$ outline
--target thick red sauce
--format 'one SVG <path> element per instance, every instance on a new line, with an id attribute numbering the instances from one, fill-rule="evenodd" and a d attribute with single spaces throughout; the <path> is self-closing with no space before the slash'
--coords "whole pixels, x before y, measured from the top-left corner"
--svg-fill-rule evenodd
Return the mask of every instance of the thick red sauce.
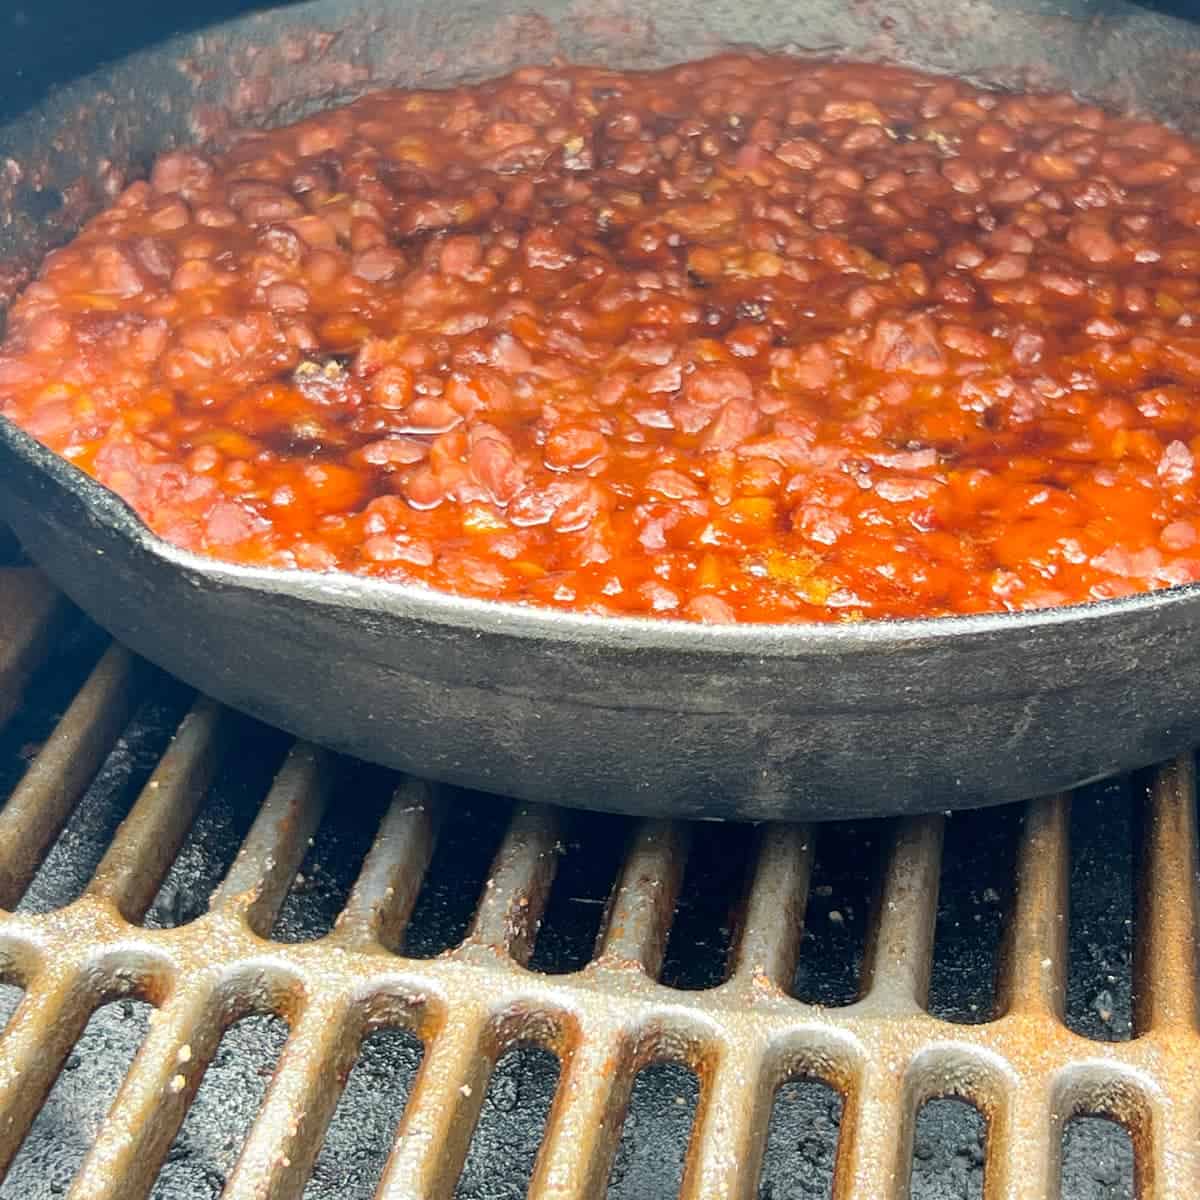
<path id="1" fill-rule="evenodd" d="M 647 75 L 554 66 L 451 92 L 384 91 L 280 131 L 242 133 L 219 153 L 171 152 L 45 266 L 14 307 L 0 362 L 0 411 L 124 497 L 163 538 L 216 558 L 288 568 L 341 570 L 466 594 L 592 612 L 731 621 L 862 619 L 1045 607 L 1200 580 L 1200 522 L 1195 459 L 1200 442 L 1200 155 L 1191 143 L 1160 125 L 1111 115 L 1066 96 L 1004 95 L 902 69 L 727 55 Z"/>

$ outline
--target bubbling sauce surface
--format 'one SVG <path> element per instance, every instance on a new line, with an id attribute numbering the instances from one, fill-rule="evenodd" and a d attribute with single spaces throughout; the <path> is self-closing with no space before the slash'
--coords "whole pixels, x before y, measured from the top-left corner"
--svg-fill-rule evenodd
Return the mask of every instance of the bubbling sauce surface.
<path id="1" fill-rule="evenodd" d="M 158 535 L 182 547 L 233 562 L 367 575 L 469 595 L 579 611 L 733 622 L 851 620 L 1038 608 L 1129 594 L 1200 580 L 1200 152 L 1164 126 L 1107 113 L 1069 96 L 1003 94 L 905 69 L 741 54 L 643 74 L 556 65 L 453 91 L 382 91 L 283 129 L 238 134 L 217 152 L 171 151 L 46 264 L 14 306 L 0 360 L 0 412 L 123 497 Z"/>

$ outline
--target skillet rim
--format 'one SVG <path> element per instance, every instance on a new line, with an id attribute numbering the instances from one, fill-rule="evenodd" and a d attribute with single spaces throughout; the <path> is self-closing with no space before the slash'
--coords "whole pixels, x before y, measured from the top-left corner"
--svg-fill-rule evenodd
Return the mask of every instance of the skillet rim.
<path id="1" fill-rule="evenodd" d="M 681 654 L 698 653 L 715 657 L 741 655 L 784 660 L 805 656 L 878 654 L 926 645 L 931 648 L 1040 634 L 1097 623 L 1120 626 L 1200 600 L 1200 582 L 1168 587 L 1126 597 L 1039 609 L 900 619 L 877 618 L 851 622 L 739 623 L 711 625 L 671 618 L 583 614 L 511 602 L 459 596 L 420 585 L 372 579 L 354 574 L 240 565 L 183 550 L 155 534 L 123 499 L 0 414 L 0 443 L 30 471 L 78 502 L 96 523 L 163 568 L 180 574 L 194 586 L 237 589 L 350 611 L 532 641 L 572 643 L 588 649 L 659 650 Z M 161 39 L 88 72 L 25 111 L 0 121 L 0 132 L 49 121 L 79 94 L 90 95 L 116 71 L 156 65 L 175 48 L 188 46 L 195 35 L 246 27 L 246 13 Z M 1197 22 L 1121 0 L 1108 0 L 1107 16 L 1116 29 L 1118 16 L 1128 24 L 1194 31 Z M 272 4 L 251 18 L 269 25 L 279 18 L 300 18 L 328 6 L 328 0 L 304 0 L 294 5 Z M 971 74 L 954 65 L 911 63 L 920 70 L 955 75 Z M 1036 2 L 1021 0 L 1015 11 L 1040 10 Z M 371 6 L 358 0 L 352 10 Z"/>
<path id="2" fill-rule="evenodd" d="M 177 547 L 154 533 L 123 498 L 0 414 L 0 442 L 38 475 L 82 504 L 93 520 L 163 566 L 182 573 L 193 584 L 246 590 L 388 617 L 427 622 L 533 641 L 569 642 L 593 649 L 657 650 L 718 655 L 748 655 L 784 659 L 805 655 L 883 653 L 923 642 L 933 645 L 1021 635 L 1059 627 L 1133 619 L 1200 600 L 1200 582 L 1172 586 L 1131 596 L 1041 609 L 897 619 L 882 618 L 840 623 L 808 621 L 707 624 L 677 619 L 578 613 L 513 602 L 461 596 L 422 585 L 375 579 L 342 571 L 326 572 L 231 563 Z"/>

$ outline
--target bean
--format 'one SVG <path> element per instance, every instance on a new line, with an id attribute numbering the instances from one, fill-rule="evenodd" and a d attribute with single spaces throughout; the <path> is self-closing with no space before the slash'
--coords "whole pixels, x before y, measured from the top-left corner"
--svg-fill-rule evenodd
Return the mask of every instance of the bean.
<path id="1" fill-rule="evenodd" d="M 952 159 L 943 164 L 941 169 L 942 173 L 956 192 L 968 195 L 976 194 L 983 188 L 983 182 L 977 170 L 969 163 L 962 159 Z"/>
<path id="2" fill-rule="evenodd" d="M 440 263 L 442 272 L 447 275 L 466 278 L 473 274 L 481 265 L 483 254 L 483 244 L 478 236 L 461 235 L 447 239 L 441 250 Z"/>
<path id="3" fill-rule="evenodd" d="M 987 257 L 979 247 L 969 242 L 960 242 L 950 247 L 945 254 L 946 261 L 951 267 L 962 270 L 969 270 L 979 266 L 985 262 Z"/>
<path id="4" fill-rule="evenodd" d="M 215 167 L 209 160 L 194 151 L 180 150 L 165 154 L 157 160 L 151 172 L 150 181 L 152 187 L 161 193 L 191 195 L 204 191 L 212 185 L 216 176 Z"/>
<path id="5" fill-rule="evenodd" d="M 94 253 L 95 287 L 98 292 L 126 299 L 138 296 L 145 288 L 140 274 L 130 257 L 118 245 L 99 246 Z"/>
<path id="6" fill-rule="evenodd" d="M 994 351 L 991 340 L 978 331 L 966 326 L 956 325 L 945 325 L 941 331 L 941 340 L 950 349 L 971 358 L 989 358 Z"/>
<path id="7" fill-rule="evenodd" d="M 335 249 L 338 243 L 336 231 L 330 221 L 322 217 L 310 214 L 293 217 L 285 221 L 286 226 L 297 234 L 306 245 L 315 249 Z"/>
<path id="8" fill-rule="evenodd" d="M 179 229 L 187 225 L 191 219 L 191 214 L 186 204 L 181 199 L 156 207 L 149 215 L 149 223 L 156 230 L 162 232 Z"/>
<path id="9" fill-rule="evenodd" d="M 1028 268 L 1028 256 L 1021 254 L 1001 254 L 987 260 L 974 269 L 973 273 L 976 278 L 988 281 L 1008 281 L 1024 278 Z"/>
<path id="10" fill-rule="evenodd" d="M 295 149 L 298 156 L 306 158 L 337 150 L 344 144 L 347 134 L 346 127 L 327 120 L 316 120 L 296 128 Z"/>
<path id="11" fill-rule="evenodd" d="M 994 204 L 1009 205 L 1021 205 L 1032 199 L 1040 191 L 1038 182 L 1019 176 L 1014 178 L 1001 181 L 989 191 L 989 198 Z"/>
<path id="12" fill-rule="evenodd" d="M 1073 181 L 1079 178 L 1079 168 L 1071 158 L 1065 155 L 1046 152 L 1042 152 L 1032 156 L 1029 161 L 1029 167 L 1034 176 L 1039 179 L 1055 183 Z"/>
<path id="13" fill-rule="evenodd" d="M 306 311 L 310 301 L 309 295 L 304 287 L 293 283 L 280 282 L 271 285 L 266 291 L 266 300 L 268 307 L 277 312 L 294 313 Z"/>
<path id="14" fill-rule="evenodd" d="M 1090 263 L 1100 265 L 1111 263 L 1121 254 L 1119 245 L 1107 230 L 1101 225 L 1088 222 L 1076 221 L 1071 224 L 1067 237 L 1068 244 Z"/>
<path id="15" fill-rule="evenodd" d="M 1040 273 L 1038 279 L 1041 286 L 1051 291 L 1068 298 L 1075 298 L 1083 295 L 1087 289 L 1086 281 L 1080 276 L 1067 272 L 1048 270 Z"/>
<path id="16" fill-rule="evenodd" d="M 371 381 L 371 394 L 373 403 L 384 409 L 402 411 L 412 402 L 414 392 L 412 372 L 404 365 L 392 364 L 383 367 L 376 372 Z"/>
<path id="17" fill-rule="evenodd" d="M 231 209 L 224 205 L 199 205 L 196 209 L 196 220 L 199 225 L 214 228 L 229 228 L 237 223 L 237 214 Z"/>
<path id="18" fill-rule="evenodd" d="M 190 259 L 180 264 L 173 274 L 170 282 L 171 290 L 178 293 L 194 291 L 210 286 L 215 279 L 215 272 L 211 264 L 203 259 Z"/>
<path id="19" fill-rule="evenodd" d="M 575 427 L 557 429 L 547 440 L 544 451 L 544 460 L 547 466 L 554 470 L 585 469 L 598 462 L 607 453 L 607 440 L 595 430 Z"/>
<path id="20" fill-rule="evenodd" d="M 406 264 L 403 253 L 390 246 L 376 246 L 362 251 L 353 256 L 350 268 L 351 274 L 370 283 L 377 283 L 392 279 L 403 270 Z"/>
<path id="21" fill-rule="evenodd" d="M 948 275 L 938 280 L 934 288 L 934 294 L 938 299 L 948 303 L 959 305 L 970 305 L 974 303 L 976 298 L 976 293 L 968 281 L 958 276 Z"/>

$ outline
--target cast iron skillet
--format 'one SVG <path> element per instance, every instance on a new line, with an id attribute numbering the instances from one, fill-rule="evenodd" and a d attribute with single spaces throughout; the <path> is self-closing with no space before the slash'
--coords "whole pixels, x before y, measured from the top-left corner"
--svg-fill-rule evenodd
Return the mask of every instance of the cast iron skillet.
<path id="1" fill-rule="evenodd" d="M 702 627 L 683 623 L 576 616 L 462 599 L 358 578 L 230 567 L 174 549 L 150 534 L 123 502 L 6 422 L 0 420 L 0 512 L 51 576 L 77 603 L 143 655 L 233 706 L 335 749 L 457 783 L 532 799 L 640 813 L 720 818 L 825 818 L 977 805 L 1051 791 L 1165 756 L 1200 742 L 1200 588 L 1188 587 L 1125 600 L 1028 614 L 829 626 Z M 1064 86 L 1200 130 L 1200 89 L 1194 82 L 1200 27 L 1117 3 L 980 0 L 844 5 L 841 0 L 756 0 L 738 5 L 695 4 L 686 22 L 676 0 L 501 0 L 362 0 L 355 4 L 319 1 L 224 25 L 134 57 L 61 93 L 0 133 L 0 142 L 20 169 L 0 172 L 1 252 L 36 257 L 101 201 L 105 186 L 171 143 L 211 132 L 231 105 L 239 120 L 280 120 L 384 82 L 431 85 L 486 75 L 556 55 L 632 67 L 685 59 L 735 43 L 893 58 L 991 80 Z M 92 190 L 60 190 L 82 175 Z"/>

